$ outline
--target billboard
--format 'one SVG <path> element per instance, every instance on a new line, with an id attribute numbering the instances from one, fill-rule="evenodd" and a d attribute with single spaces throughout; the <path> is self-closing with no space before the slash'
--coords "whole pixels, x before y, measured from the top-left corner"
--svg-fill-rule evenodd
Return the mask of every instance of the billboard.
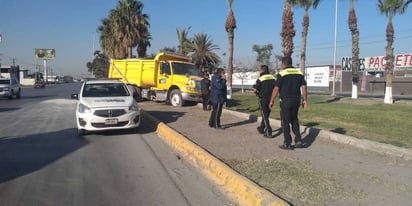
<path id="1" fill-rule="evenodd" d="M 44 60 L 45 59 L 50 60 L 55 59 L 55 49 L 36 49 L 34 50 L 35 58 L 36 59 Z"/>
<path id="2" fill-rule="evenodd" d="M 385 70 L 386 62 L 386 57 L 384 56 L 373 56 L 371 57 L 360 57 L 359 60 L 359 71 L 383 71 Z M 411 69 L 412 67 L 412 54 L 408 53 L 410 54 L 402 54 L 394 55 L 394 62 L 393 62 L 395 70 L 400 69 Z M 351 71 L 352 69 L 352 62 L 351 57 L 342 57 L 342 65 L 343 71 Z"/>
<path id="3" fill-rule="evenodd" d="M 330 67 L 328 66 L 325 66 L 321 67 L 307 67 L 306 72 L 306 76 L 307 86 L 310 87 L 329 87 L 329 73 Z"/>

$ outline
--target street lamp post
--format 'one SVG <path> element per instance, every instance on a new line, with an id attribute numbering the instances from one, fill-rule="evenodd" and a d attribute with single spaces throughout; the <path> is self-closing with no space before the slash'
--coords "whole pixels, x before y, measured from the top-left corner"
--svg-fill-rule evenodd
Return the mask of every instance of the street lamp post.
<path id="1" fill-rule="evenodd" d="M 336 78 L 336 54 L 337 32 L 337 23 L 338 5 L 338 0 L 336 0 L 335 3 L 335 15 L 334 32 L 334 52 L 333 59 L 334 57 L 333 74 L 333 85 L 332 92 L 331 96 L 336 96 L 335 90 Z"/>
<path id="2" fill-rule="evenodd" d="M 95 32 L 93 32 L 92 45 L 92 54 L 91 69 L 91 77 L 94 77 L 93 70 L 93 62 L 94 58 L 95 46 Z"/>

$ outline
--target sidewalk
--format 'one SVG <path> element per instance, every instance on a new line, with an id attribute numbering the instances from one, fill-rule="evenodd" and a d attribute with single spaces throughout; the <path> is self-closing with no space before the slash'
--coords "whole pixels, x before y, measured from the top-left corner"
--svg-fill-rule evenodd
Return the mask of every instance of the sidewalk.
<path id="1" fill-rule="evenodd" d="M 257 133 L 256 128 L 259 123 L 254 119 L 248 119 L 242 118 L 229 112 L 224 112 L 222 116 L 222 125 L 227 128 L 223 130 L 216 130 L 208 127 L 208 120 L 210 113 L 203 111 L 198 106 L 184 107 L 172 107 L 161 103 L 143 102 L 139 105 L 149 113 L 219 158 L 230 165 L 232 161 L 261 160 L 279 159 L 296 162 L 308 162 L 313 170 L 320 173 L 336 174 L 337 180 L 358 195 L 328 202 L 331 205 L 408 205 L 412 200 L 412 162 L 397 157 L 382 155 L 345 145 L 332 142 L 319 137 L 319 133 L 311 129 L 308 134 L 304 134 L 305 141 L 310 144 L 308 148 L 285 151 L 277 148 L 283 141 L 283 134 L 272 139 L 268 139 Z M 290 197 L 280 191 L 272 191 L 296 204 L 302 203 L 295 197 Z M 273 129 L 277 129 L 278 125 L 272 124 Z"/>

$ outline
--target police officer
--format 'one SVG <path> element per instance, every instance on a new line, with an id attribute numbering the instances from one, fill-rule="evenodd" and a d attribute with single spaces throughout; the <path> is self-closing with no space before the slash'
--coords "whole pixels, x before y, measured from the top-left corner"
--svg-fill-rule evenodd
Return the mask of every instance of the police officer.
<path id="1" fill-rule="evenodd" d="M 255 93 L 259 98 L 259 108 L 262 116 L 262 120 L 260 125 L 257 129 L 260 134 L 264 134 L 265 137 L 272 137 L 272 129 L 270 125 L 269 118 L 270 112 L 271 110 L 269 106 L 271 96 L 273 89 L 275 85 L 275 80 L 274 76 L 269 73 L 268 66 L 263 64 L 260 68 L 260 76 L 253 87 L 253 90 Z"/>
<path id="2" fill-rule="evenodd" d="M 284 143 L 278 147 L 282 149 L 291 149 L 304 147 L 300 133 L 300 128 L 298 120 L 298 111 L 301 103 L 304 109 L 307 107 L 307 91 L 306 82 L 303 73 L 298 68 L 293 68 L 292 63 L 291 57 L 282 57 L 282 70 L 279 75 L 274 88 L 272 94 L 270 102 L 270 107 L 274 106 L 273 105 L 273 101 L 279 92 L 280 101 L 282 125 L 282 129 L 284 134 Z M 292 142 L 292 138 L 290 132 L 290 125 L 292 125 L 292 130 L 295 136 L 294 140 L 295 144 L 293 147 Z"/>
<path id="3" fill-rule="evenodd" d="M 224 70 L 220 68 L 219 67 L 213 75 L 211 81 L 211 86 L 210 101 L 212 104 L 212 110 L 211 115 L 209 121 L 209 126 L 213 128 L 219 129 L 223 129 L 220 123 L 220 119 L 224 103 L 227 101 L 227 93 L 226 78 Z"/>
<path id="4" fill-rule="evenodd" d="M 209 106 L 210 90 L 210 83 L 211 85 L 209 78 L 209 73 L 204 73 L 204 77 L 201 81 L 201 88 L 202 98 L 203 110 L 206 111 L 210 110 Z"/>

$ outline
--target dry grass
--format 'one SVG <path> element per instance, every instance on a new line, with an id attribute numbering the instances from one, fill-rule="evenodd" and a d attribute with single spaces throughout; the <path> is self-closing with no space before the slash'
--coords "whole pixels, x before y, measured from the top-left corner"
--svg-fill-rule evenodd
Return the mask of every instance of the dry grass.
<path id="1" fill-rule="evenodd" d="M 231 160 L 226 161 L 228 164 L 243 175 L 249 178 L 278 195 L 289 200 L 295 204 L 300 205 L 328 205 L 329 202 L 339 199 L 356 198 L 360 198 L 361 194 L 355 192 L 350 188 L 339 182 L 338 174 L 333 174 L 319 171 L 315 171 L 307 161 L 276 159 L 272 159 L 270 160 L 255 160 L 243 161 Z M 294 199 L 289 199 L 290 197 L 294 197 Z"/>

